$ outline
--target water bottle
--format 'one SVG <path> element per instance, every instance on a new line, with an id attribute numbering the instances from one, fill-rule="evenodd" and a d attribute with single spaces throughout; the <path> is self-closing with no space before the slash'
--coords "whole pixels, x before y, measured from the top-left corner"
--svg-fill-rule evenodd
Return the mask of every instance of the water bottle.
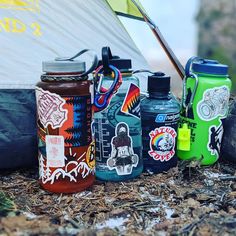
<path id="1" fill-rule="evenodd" d="M 144 170 L 150 173 L 158 173 L 169 170 L 171 168 L 177 166 L 176 144 L 178 123 L 180 115 L 180 104 L 174 96 L 170 91 L 170 77 L 161 72 L 157 72 L 150 76 L 148 76 L 148 95 L 141 102 L 142 131 L 143 155 L 144 166 Z"/>
<path id="2" fill-rule="evenodd" d="M 102 72 L 99 83 L 100 85 L 95 96 L 95 106 L 99 108 L 96 112 L 94 118 L 96 150 L 96 177 L 101 180 L 108 181 L 123 181 L 134 178 L 140 175 L 143 169 L 142 150 L 141 128 L 140 109 L 140 95 L 139 80 L 132 75 L 131 59 L 122 59 L 118 57 L 113 57 L 108 47 L 104 47 L 102 51 L 102 60 L 100 64 L 101 66 L 97 74 Z M 118 79 L 118 87 L 114 85 L 116 70 L 118 70 L 122 79 Z M 115 88 L 115 92 L 109 94 L 110 88 Z M 105 97 L 97 100 L 97 95 L 105 96 Z"/>
<path id="3" fill-rule="evenodd" d="M 219 157 L 223 132 L 223 124 L 222 124 L 228 113 L 228 104 L 230 95 L 231 81 L 228 77 L 228 66 L 221 64 L 217 61 L 213 60 L 208 60 L 194 57 L 190 59 L 187 64 L 185 69 L 186 73 L 186 77 L 184 85 L 182 108 L 178 139 L 178 157 L 183 160 L 188 160 L 197 159 L 203 165 L 212 165 L 217 161 Z"/>
<path id="4" fill-rule="evenodd" d="M 36 86 L 37 117 L 38 135 L 39 180 L 42 187 L 50 192 L 63 193 L 71 193 L 81 191 L 89 187 L 93 184 L 95 177 L 95 144 L 92 135 L 91 125 L 92 121 L 92 95 L 93 89 L 92 84 L 87 75 L 95 69 L 97 65 L 97 61 L 96 56 L 93 64 L 89 70 L 85 73 L 85 62 L 74 59 L 89 50 L 83 50 L 75 56 L 71 58 L 58 58 L 52 61 L 47 61 L 43 62 L 43 70 L 45 73 L 41 76 L 41 80 Z"/>

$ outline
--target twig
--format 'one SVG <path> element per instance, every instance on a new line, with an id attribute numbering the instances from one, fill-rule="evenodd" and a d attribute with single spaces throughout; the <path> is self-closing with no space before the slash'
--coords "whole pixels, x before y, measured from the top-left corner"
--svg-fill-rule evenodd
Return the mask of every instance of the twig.
<path id="1" fill-rule="evenodd" d="M 236 181 L 236 176 L 221 176 L 218 178 L 222 181 Z"/>

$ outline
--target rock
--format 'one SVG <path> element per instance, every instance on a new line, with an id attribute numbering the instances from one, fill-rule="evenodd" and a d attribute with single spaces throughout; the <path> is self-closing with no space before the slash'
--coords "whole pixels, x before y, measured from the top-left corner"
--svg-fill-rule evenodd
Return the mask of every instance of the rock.
<path id="1" fill-rule="evenodd" d="M 221 154 L 222 158 L 231 162 L 236 163 L 236 131 L 235 133 L 236 127 L 236 103 L 234 103 L 234 107 L 231 111 L 231 113 L 228 117 L 224 122 L 224 134 L 222 142 L 221 150 Z"/>

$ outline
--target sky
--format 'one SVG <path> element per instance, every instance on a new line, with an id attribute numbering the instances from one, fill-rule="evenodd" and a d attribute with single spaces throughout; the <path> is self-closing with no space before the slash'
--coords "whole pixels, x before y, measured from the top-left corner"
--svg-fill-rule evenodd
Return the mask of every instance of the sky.
<path id="1" fill-rule="evenodd" d="M 140 0 L 149 15 L 161 31 L 164 37 L 176 55 L 184 65 L 189 57 L 197 54 L 197 32 L 196 17 L 198 10 L 199 0 Z M 169 63 L 167 58 L 148 26 L 144 23 L 135 21 L 121 17 L 122 22 L 127 26 L 128 31 L 139 48 L 149 63 L 155 67 L 158 64 Z"/>

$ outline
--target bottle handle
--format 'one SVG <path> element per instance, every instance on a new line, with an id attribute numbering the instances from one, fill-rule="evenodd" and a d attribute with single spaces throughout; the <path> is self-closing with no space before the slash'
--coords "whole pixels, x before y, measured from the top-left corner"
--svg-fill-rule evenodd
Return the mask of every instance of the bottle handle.
<path id="1" fill-rule="evenodd" d="M 198 61 L 204 61 L 204 59 L 200 57 L 196 56 L 194 56 L 190 58 L 187 62 L 185 68 L 185 76 L 186 78 L 191 77 L 191 70 L 193 62 Z"/>
<path id="2" fill-rule="evenodd" d="M 103 47 L 102 50 L 102 62 L 104 70 L 104 74 L 109 74 L 110 70 L 111 71 L 109 66 L 110 64 L 110 59 L 112 59 L 113 58 L 110 47 L 106 46 L 108 47 Z"/>
<path id="3" fill-rule="evenodd" d="M 198 76 L 191 71 L 192 66 L 193 62 L 198 61 L 204 61 L 204 59 L 196 56 L 192 56 L 187 62 L 185 68 L 185 76 L 183 80 L 183 98 L 182 105 L 185 109 L 186 117 L 188 117 L 188 112 L 191 108 L 193 104 L 194 98 L 196 94 L 199 82 Z M 195 84 L 193 89 L 192 94 L 189 100 L 188 104 L 186 104 L 187 95 L 187 90 L 186 86 L 187 84 L 187 80 L 188 78 L 192 78 L 195 79 Z"/>
<path id="4" fill-rule="evenodd" d="M 86 76 L 91 73 L 97 68 L 98 64 L 98 58 L 95 52 L 92 51 L 94 50 L 88 49 L 84 49 L 82 50 L 75 55 L 71 57 L 59 57 L 55 58 L 55 61 L 72 61 L 76 58 L 77 58 L 86 53 L 90 51 L 93 52 L 93 56 L 94 56 L 92 63 L 89 69 L 80 75 L 81 77 Z"/>

